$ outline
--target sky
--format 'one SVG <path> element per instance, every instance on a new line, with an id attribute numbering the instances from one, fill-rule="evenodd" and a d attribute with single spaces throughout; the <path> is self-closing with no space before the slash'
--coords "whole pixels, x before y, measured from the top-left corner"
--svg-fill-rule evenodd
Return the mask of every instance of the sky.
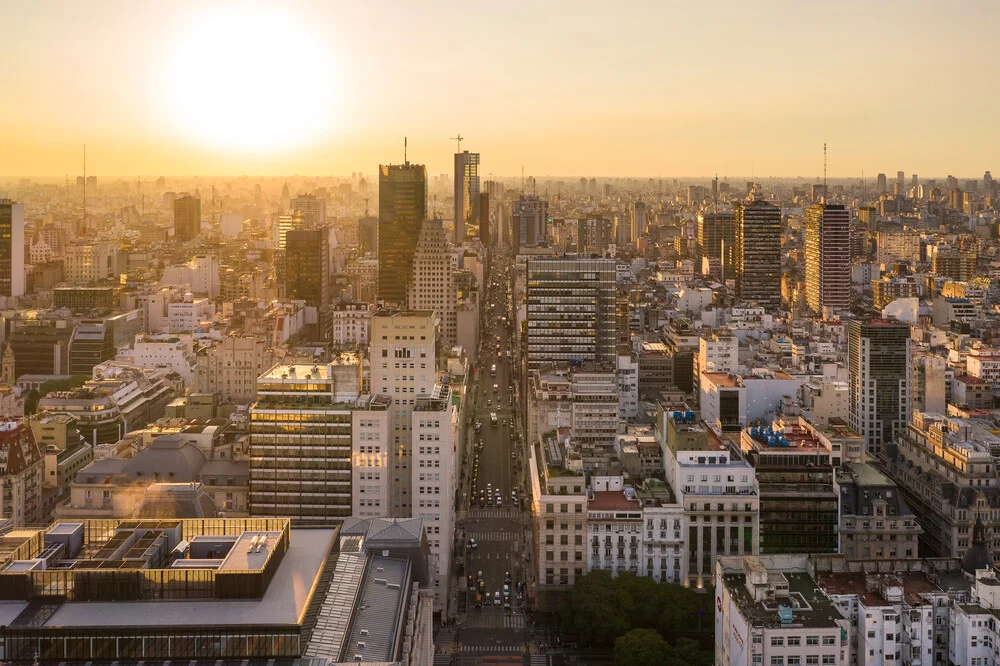
<path id="1" fill-rule="evenodd" d="M 282 3 L 88 0 L 5 0 L 0 3 L 0 90 L 0 176 L 59 177 L 81 174 L 83 144 L 87 144 L 87 174 L 102 176 L 336 175 L 375 172 L 378 164 L 402 162 L 405 135 L 410 161 L 426 164 L 431 175 L 451 172 L 456 133 L 465 137 L 461 148 L 480 153 L 482 175 L 552 177 L 819 176 L 823 169 L 822 145 L 828 143 L 830 177 L 874 177 L 876 172 L 981 177 L 1000 153 L 1000 87 L 996 83 L 995 29 L 1000 21 L 1000 2 L 985 0 L 634 1 L 603 2 L 550 0 L 505 2 L 289 0 Z"/>

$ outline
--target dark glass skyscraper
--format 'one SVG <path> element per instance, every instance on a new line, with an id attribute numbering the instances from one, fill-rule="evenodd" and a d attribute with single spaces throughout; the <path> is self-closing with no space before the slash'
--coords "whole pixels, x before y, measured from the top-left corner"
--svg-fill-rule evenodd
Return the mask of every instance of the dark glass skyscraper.
<path id="1" fill-rule="evenodd" d="M 285 263 L 286 294 L 289 298 L 305 300 L 307 304 L 321 309 L 329 303 L 329 229 L 324 227 L 309 229 L 291 229 L 286 234 Z"/>
<path id="2" fill-rule="evenodd" d="M 781 213 L 779 207 L 762 200 L 752 199 L 746 202 L 739 203 L 734 207 L 736 236 L 734 265 L 737 297 L 744 304 L 754 303 L 771 311 L 780 309 L 782 304 L 781 291 Z"/>
<path id="3" fill-rule="evenodd" d="M 864 437 L 867 451 L 877 453 L 882 444 L 891 441 L 905 430 L 909 416 L 910 394 L 909 380 L 910 372 L 910 327 L 907 323 L 885 320 L 872 320 L 868 321 L 850 320 L 847 325 L 850 402 L 850 426 Z"/>
<path id="4" fill-rule="evenodd" d="M 421 226 L 426 216 L 426 200 L 427 178 L 425 166 L 406 163 L 402 165 L 381 165 L 379 169 L 378 277 L 377 298 L 387 304 L 406 305 L 408 298 L 407 288 L 412 281 L 413 259 Z"/>
<path id="5" fill-rule="evenodd" d="M 174 199 L 174 218 L 173 223 L 175 240 L 181 242 L 189 241 L 195 238 L 200 232 L 201 212 L 200 199 L 189 195 L 184 195 Z"/>
<path id="6" fill-rule="evenodd" d="M 470 153 L 468 150 L 454 154 L 454 229 L 453 244 L 457 247 L 461 245 L 467 234 L 466 225 L 475 222 L 479 217 L 479 200 L 480 184 L 479 167 L 480 157 L 479 153 Z"/>

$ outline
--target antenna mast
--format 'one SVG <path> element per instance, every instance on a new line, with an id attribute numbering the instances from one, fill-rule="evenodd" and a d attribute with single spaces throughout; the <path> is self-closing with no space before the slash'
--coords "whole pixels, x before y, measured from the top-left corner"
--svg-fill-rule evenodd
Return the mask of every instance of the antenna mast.
<path id="1" fill-rule="evenodd" d="M 85 230 L 86 222 L 86 188 L 87 184 L 86 165 L 86 143 L 83 146 L 83 212 L 81 229 Z"/>
<path id="2" fill-rule="evenodd" d="M 408 165 L 407 150 L 407 146 L 408 138 L 404 136 L 404 164 Z"/>
<path id="3" fill-rule="evenodd" d="M 826 204 L 827 190 L 827 145 L 824 141 L 823 150 L 824 167 L 823 194 L 823 199 L 822 203 Z"/>

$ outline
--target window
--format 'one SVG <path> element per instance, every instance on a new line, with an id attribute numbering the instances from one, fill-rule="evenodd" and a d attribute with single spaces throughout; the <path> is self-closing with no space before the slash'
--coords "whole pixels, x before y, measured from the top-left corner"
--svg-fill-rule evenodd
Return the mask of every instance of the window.
<path id="1" fill-rule="evenodd" d="M 816 655 L 810 655 L 806 657 L 806 664 L 809 665 L 819 664 L 819 657 Z"/>
<path id="2" fill-rule="evenodd" d="M 833 636 L 824 636 L 822 639 L 822 644 L 825 646 L 832 646 L 836 644 L 835 637 Z"/>
<path id="3" fill-rule="evenodd" d="M 779 636 L 771 636 L 770 642 L 772 647 L 780 646 L 784 646 L 784 641 L 783 637 Z"/>
<path id="4" fill-rule="evenodd" d="M 799 656 L 789 656 L 786 663 L 790 666 L 800 666 L 801 661 Z"/>
<path id="5" fill-rule="evenodd" d="M 819 645 L 819 636 L 806 636 L 806 646 L 815 646 Z"/>
<path id="6" fill-rule="evenodd" d="M 772 656 L 770 659 L 771 666 L 784 666 L 784 658 L 781 656 Z"/>
<path id="7" fill-rule="evenodd" d="M 801 642 L 801 638 L 797 636 L 793 636 L 788 638 L 788 643 L 787 641 L 788 646 L 799 646 Z"/>
<path id="8" fill-rule="evenodd" d="M 826 655 L 822 657 L 822 663 L 825 664 L 835 664 L 836 660 L 835 656 L 831 655 Z"/>

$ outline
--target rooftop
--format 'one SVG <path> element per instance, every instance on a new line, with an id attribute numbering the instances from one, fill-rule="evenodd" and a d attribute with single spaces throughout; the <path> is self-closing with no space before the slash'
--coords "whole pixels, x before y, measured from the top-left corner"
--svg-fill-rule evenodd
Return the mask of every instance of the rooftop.
<path id="1" fill-rule="evenodd" d="M 892 605 L 899 602 L 885 598 L 884 593 L 889 593 L 893 587 L 900 589 L 906 602 L 911 605 L 920 604 L 922 594 L 944 591 L 940 585 L 930 580 L 924 572 L 902 572 L 885 575 L 874 575 L 862 573 L 831 573 L 819 575 L 817 583 L 830 595 L 857 595 L 863 604 L 868 607 Z"/>
<path id="2" fill-rule="evenodd" d="M 637 499 L 627 497 L 625 491 L 597 491 L 592 493 L 587 505 L 588 511 L 641 511 L 641 502 Z"/>
<path id="3" fill-rule="evenodd" d="M 742 573 L 727 573 L 723 575 L 723 580 L 734 602 L 748 621 L 755 627 L 774 629 L 781 627 L 826 628 L 833 629 L 839 627 L 838 622 L 844 619 L 838 608 L 809 574 L 805 572 L 781 572 L 787 581 L 789 594 L 788 598 L 777 598 L 773 601 L 755 602 L 746 586 L 746 575 Z M 792 610 L 792 622 L 786 625 L 781 622 L 778 611 L 779 602 L 784 606 L 790 606 Z"/>

